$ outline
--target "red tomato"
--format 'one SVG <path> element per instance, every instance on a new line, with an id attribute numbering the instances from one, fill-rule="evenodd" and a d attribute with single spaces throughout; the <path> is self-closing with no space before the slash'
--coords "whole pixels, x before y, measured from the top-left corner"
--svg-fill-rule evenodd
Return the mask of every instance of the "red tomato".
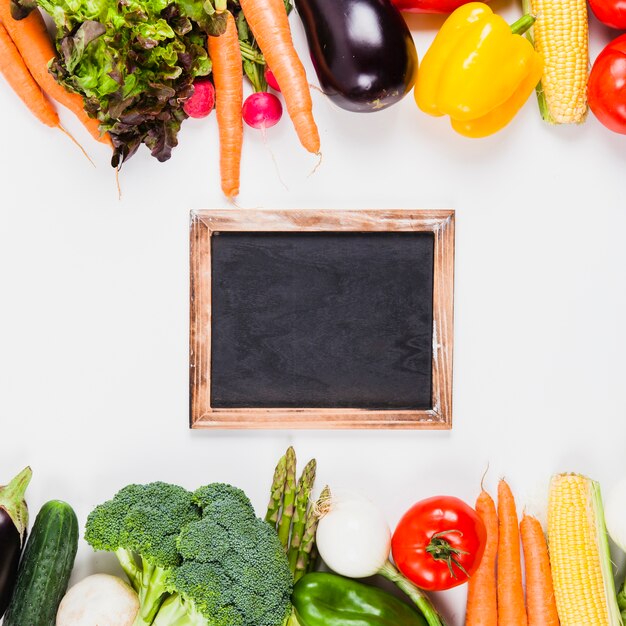
<path id="1" fill-rule="evenodd" d="M 622 30 L 626 29 L 626 0 L 589 0 L 590 7 L 597 18 L 602 22 L 610 27 Z"/>
<path id="2" fill-rule="evenodd" d="M 622 35 L 607 45 L 596 59 L 589 77 L 588 94 L 590 108 L 601 123 L 614 132 L 626 134 L 626 35 Z"/>
<path id="3" fill-rule="evenodd" d="M 398 525 L 392 539 L 392 550 L 394 561 L 401 572 L 421 589 L 432 591 L 445 590 L 463 584 L 477 569 L 484 552 L 486 540 L 486 530 L 483 522 L 475 510 L 456 497 L 444 496 L 436 496 L 419 502 L 406 512 Z"/>

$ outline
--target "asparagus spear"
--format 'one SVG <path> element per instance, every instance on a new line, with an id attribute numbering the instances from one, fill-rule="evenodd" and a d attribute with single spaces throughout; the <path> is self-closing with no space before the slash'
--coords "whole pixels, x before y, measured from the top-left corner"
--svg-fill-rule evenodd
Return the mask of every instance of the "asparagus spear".
<path id="1" fill-rule="evenodd" d="M 294 515 L 293 514 L 291 539 L 288 552 L 289 563 L 292 571 L 295 573 L 296 565 L 305 527 L 311 491 L 315 482 L 316 466 L 316 460 L 312 458 L 306 466 L 303 471 L 297 486 Z"/>
<path id="2" fill-rule="evenodd" d="M 315 538 L 319 517 L 319 512 L 323 504 L 328 501 L 330 494 L 330 490 L 327 485 L 323 490 L 315 506 L 310 507 L 306 518 L 304 530 L 294 573 L 294 582 L 296 582 L 309 571 L 309 566 L 311 562 L 311 554 L 315 544 Z"/>
<path id="3" fill-rule="evenodd" d="M 320 558 L 319 551 L 315 542 L 314 543 L 311 552 L 306 572 L 305 573 L 316 571 Z"/>
<path id="4" fill-rule="evenodd" d="M 275 469 L 271 490 L 271 494 L 265 518 L 266 521 L 271 524 L 274 528 L 278 527 L 285 489 L 286 479 L 286 455 L 283 455 L 279 461 Z"/>
<path id="5" fill-rule="evenodd" d="M 286 478 L 283 503 L 282 514 L 281 518 L 278 524 L 278 536 L 287 551 L 289 543 L 291 524 L 294 512 L 294 507 L 296 492 L 296 456 L 293 447 L 289 447 L 286 453 Z"/>

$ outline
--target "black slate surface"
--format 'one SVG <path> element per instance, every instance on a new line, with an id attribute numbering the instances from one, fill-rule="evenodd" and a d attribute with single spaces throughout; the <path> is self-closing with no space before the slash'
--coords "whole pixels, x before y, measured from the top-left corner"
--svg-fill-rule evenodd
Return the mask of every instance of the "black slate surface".
<path id="1" fill-rule="evenodd" d="M 393 409 L 431 409 L 434 237 L 429 233 L 216 233 L 212 239 L 212 330 L 211 403 L 214 408 L 257 407 L 289 407 Z"/>

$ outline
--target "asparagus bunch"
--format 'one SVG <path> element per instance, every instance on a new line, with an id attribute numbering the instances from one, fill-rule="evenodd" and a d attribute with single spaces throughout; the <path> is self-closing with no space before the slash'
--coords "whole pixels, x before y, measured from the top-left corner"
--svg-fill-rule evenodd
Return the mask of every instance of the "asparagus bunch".
<path id="1" fill-rule="evenodd" d="M 275 469 L 267 512 L 265 520 L 275 528 L 287 554 L 295 583 L 316 565 L 315 536 L 319 517 L 317 504 L 311 501 L 311 494 L 314 486 L 316 473 L 316 459 L 308 461 L 297 481 L 297 461 L 294 449 L 290 447 L 279 461 Z M 323 491 L 320 500 L 325 496 Z"/>

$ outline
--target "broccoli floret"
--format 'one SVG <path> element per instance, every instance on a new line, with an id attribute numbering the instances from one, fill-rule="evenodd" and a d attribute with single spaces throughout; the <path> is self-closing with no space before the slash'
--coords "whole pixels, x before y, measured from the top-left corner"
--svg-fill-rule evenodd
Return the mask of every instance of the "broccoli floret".
<path id="1" fill-rule="evenodd" d="M 203 518 L 185 525 L 179 536 L 178 548 L 183 563 L 169 571 L 169 589 L 174 595 L 164 604 L 155 621 L 153 626 L 281 626 L 289 613 L 292 587 L 292 574 L 283 548 L 274 529 L 256 516 L 249 500 L 241 490 L 220 483 L 199 489 L 194 495 L 194 501 L 203 507 Z"/>
<path id="2" fill-rule="evenodd" d="M 139 597 L 140 609 L 135 625 L 151 624 L 167 593 L 167 582 L 170 571 L 183 562 L 177 547 L 178 537 L 184 525 L 201 519 L 201 510 L 193 501 L 193 494 L 178 486 L 160 482 L 144 485 L 130 485 L 119 491 L 113 499 L 95 508 L 88 517 L 85 538 L 94 549 L 114 552 Z"/>
<path id="3" fill-rule="evenodd" d="M 203 510 L 203 516 L 211 515 L 217 518 L 224 519 L 236 518 L 237 519 L 255 519 L 256 515 L 251 502 L 245 492 L 240 489 L 228 484 L 222 483 L 214 483 L 201 487 L 194 492 L 193 501 Z"/>

